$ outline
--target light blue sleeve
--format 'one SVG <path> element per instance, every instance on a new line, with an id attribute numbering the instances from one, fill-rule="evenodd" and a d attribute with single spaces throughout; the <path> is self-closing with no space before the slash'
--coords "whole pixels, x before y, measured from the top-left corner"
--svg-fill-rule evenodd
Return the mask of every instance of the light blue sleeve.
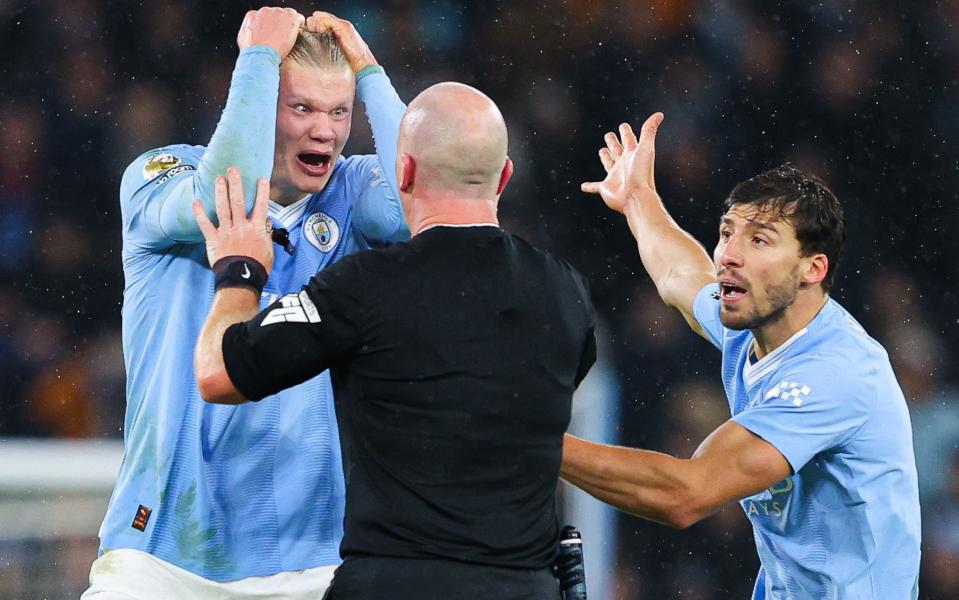
<path id="1" fill-rule="evenodd" d="M 866 423 L 873 411 L 876 398 L 862 382 L 858 369 L 839 358 L 819 355 L 793 358 L 767 378 L 760 396 L 732 419 L 777 448 L 797 472 L 818 453 L 843 445 Z"/>
<path id="2" fill-rule="evenodd" d="M 148 152 L 140 156 L 126 169 L 121 182 L 121 205 L 124 215 L 125 247 L 151 251 L 162 249 L 177 243 L 198 243 L 203 239 L 192 211 L 192 201 L 199 197 L 211 219 L 216 223 L 213 192 L 215 177 L 224 174 L 228 166 L 236 166 L 240 171 L 244 186 L 247 212 L 253 207 L 256 179 L 272 175 L 276 111 L 279 83 L 279 56 L 274 49 L 264 46 L 255 46 L 241 51 L 236 63 L 225 109 L 206 150 L 202 155 L 185 151 L 190 146 L 173 146 Z"/>
<path id="3" fill-rule="evenodd" d="M 395 168 L 399 125 L 405 110 L 405 106 L 381 68 L 374 66 L 360 72 L 357 82 L 357 96 L 364 103 L 367 116 L 370 123 L 376 148 L 376 160 L 360 160 L 359 180 L 353 183 L 360 192 L 355 202 L 353 226 L 361 238 L 374 245 L 391 241 L 397 241 L 409 238 L 409 232 L 405 222 L 399 197 Z"/>
<path id="4" fill-rule="evenodd" d="M 719 283 L 710 283 L 703 287 L 694 299 L 693 312 L 696 320 L 706 334 L 709 341 L 719 349 L 723 348 L 725 329 L 720 320 Z"/>

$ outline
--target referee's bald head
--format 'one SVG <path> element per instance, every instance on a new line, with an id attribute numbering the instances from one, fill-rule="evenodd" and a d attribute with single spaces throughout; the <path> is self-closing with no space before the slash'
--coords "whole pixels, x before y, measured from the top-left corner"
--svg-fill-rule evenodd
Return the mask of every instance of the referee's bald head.
<path id="1" fill-rule="evenodd" d="M 509 175 L 503 171 L 507 168 L 507 130 L 503 117 L 495 103 L 487 96 L 471 86 L 453 82 L 444 82 L 432 86 L 421 93 L 410 103 L 401 122 L 398 145 L 398 159 L 402 162 L 407 154 L 415 163 L 415 184 L 419 189 L 433 193 L 448 193 L 464 199 L 471 198 L 485 199 L 497 196 Z"/>

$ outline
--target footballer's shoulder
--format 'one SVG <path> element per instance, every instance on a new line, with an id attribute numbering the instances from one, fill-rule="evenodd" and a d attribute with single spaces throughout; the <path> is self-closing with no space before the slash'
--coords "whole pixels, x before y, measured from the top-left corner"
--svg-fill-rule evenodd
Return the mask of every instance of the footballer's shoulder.
<path id="1" fill-rule="evenodd" d="M 369 185 L 372 180 L 380 180 L 385 178 L 377 155 L 356 154 L 347 156 L 341 155 L 338 159 L 334 168 L 347 177 L 347 185 L 353 185 L 358 182 L 361 185 Z"/>
<path id="2" fill-rule="evenodd" d="M 128 165 L 123 175 L 122 186 L 127 189 L 136 189 L 149 182 L 162 183 L 161 179 L 187 171 L 196 170 L 197 166 L 205 151 L 205 147 L 182 144 L 177 144 L 151 149 L 141 154 Z"/>

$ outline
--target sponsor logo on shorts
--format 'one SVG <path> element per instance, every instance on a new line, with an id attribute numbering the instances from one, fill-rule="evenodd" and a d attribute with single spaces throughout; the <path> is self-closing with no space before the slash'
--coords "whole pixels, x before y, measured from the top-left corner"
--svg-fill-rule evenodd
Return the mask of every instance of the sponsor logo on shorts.
<path id="1" fill-rule="evenodd" d="M 329 252 L 335 247 L 339 240 L 340 233 L 339 227 L 333 218 L 323 213 L 315 213 L 308 218 L 304 225 L 305 235 L 309 242 L 323 252 Z"/>

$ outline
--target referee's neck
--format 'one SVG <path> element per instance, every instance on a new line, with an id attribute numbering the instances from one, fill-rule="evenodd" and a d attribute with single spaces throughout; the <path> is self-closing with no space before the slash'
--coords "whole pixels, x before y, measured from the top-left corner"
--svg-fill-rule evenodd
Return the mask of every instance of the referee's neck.
<path id="1" fill-rule="evenodd" d="M 421 199 L 411 198 L 407 214 L 408 224 L 411 234 L 415 235 L 429 228 L 439 226 L 456 226 L 499 225 L 496 207 L 496 199 L 463 199 L 447 197 L 443 198 Z"/>

